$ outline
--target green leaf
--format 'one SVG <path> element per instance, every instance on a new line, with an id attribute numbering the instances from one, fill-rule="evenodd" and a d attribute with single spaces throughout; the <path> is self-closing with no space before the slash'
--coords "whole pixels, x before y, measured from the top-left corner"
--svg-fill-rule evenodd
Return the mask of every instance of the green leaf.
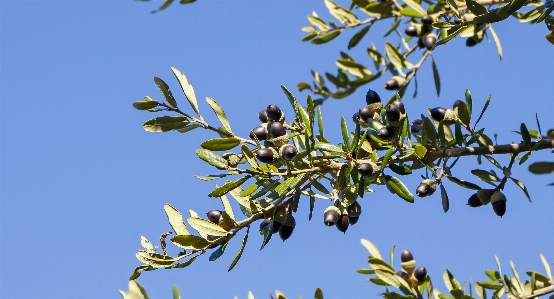
<path id="1" fill-rule="evenodd" d="M 408 7 L 409 8 L 404 8 L 399 11 L 400 14 L 404 16 L 416 18 L 420 18 L 423 17 L 423 14 L 422 14 L 414 8 Z"/>
<path id="2" fill-rule="evenodd" d="M 430 141 L 435 142 L 437 138 L 437 133 L 434 125 L 432 121 L 428 118 L 422 115 L 421 116 L 424 123 L 423 125 L 426 133 L 427 139 Z"/>
<path id="3" fill-rule="evenodd" d="M 231 134 L 233 134 L 231 129 L 230 124 L 221 106 L 213 99 L 209 97 L 206 97 L 206 100 L 222 124 L 226 131 L 230 133 Z"/>
<path id="4" fill-rule="evenodd" d="M 311 136 L 312 133 L 312 129 L 310 125 L 310 120 L 308 112 L 302 107 L 298 105 L 297 110 L 299 112 L 302 122 L 303 123 L 306 130 Z"/>
<path id="5" fill-rule="evenodd" d="M 469 89 L 466 89 L 465 96 L 465 101 L 467 105 L 469 115 L 471 116 L 472 114 L 472 99 L 471 94 Z"/>
<path id="6" fill-rule="evenodd" d="M 337 181 L 337 187 L 341 190 L 345 189 L 348 185 L 349 183 L 350 169 L 349 165 L 345 163 L 345 164 L 342 165 L 339 171 Z"/>
<path id="7" fill-rule="evenodd" d="M 499 54 L 500 60 L 502 60 L 502 49 L 499 38 L 498 37 L 496 33 L 493 29 L 492 26 L 489 26 L 489 30 L 492 36 L 496 46 L 498 54 Z"/>
<path id="8" fill-rule="evenodd" d="M 400 24 L 400 23 L 402 19 L 403 18 L 399 18 L 392 26 L 385 34 L 384 37 L 387 37 L 391 33 L 397 29 Z"/>
<path id="9" fill-rule="evenodd" d="M 388 176 L 385 176 L 386 184 L 400 197 L 406 201 L 412 203 L 414 202 L 414 198 L 413 195 L 408 189 L 398 178 L 391 176 L 386 175 Z"/>
<path id="10" fill-rule="evenodd" d="M 375 274 L 375 270 L 371 269 L 357 269 L 356 272 L 362 274 Z"/>
<path id="11" fill-rule="evenodd" d="M 441 194 L 443 210 L 445 213 L 448 212 L 449 208 L 449 201 L 448 196 L 446 192 L 445 187 L 441 184 L 440 183 Z"/>
<path id="12" fill-rule="evenodd" d="M 437 96 L 440 96 L 440 91 L 441 87 L 440 78 L 437 67 L 435 63 L 433 58 L 431 56 L 431 62 L 433 71 L 433 75 L 435 83 L 436 90 L 437 92 Z"/>
<path id="13" fill-rule="evenodd" d="M 417 2 L 414 0 L 404 0 L 404 4 L 405 3 L 410 7 L 414 9 L 419 12 L 422 16 L 427 14 L 427 13 L 423 7 Z"/>
<path id="14" fill-rule="evenodd" d="M 303 38 L 302 37 L 302 41 L 308 41 L 315 37 L 316 35 L 317 37 L 317 32 L 313 31 L 315 32 L 312 32 L 307 35 Z M 299 88 L 300 90 L 300 85 Z"/>
<path id="15" fill-rule="evenodd" d="M 342 31 L 338 30 L 333 30 L 326 32 L 327 33 L 320 34 L 315 38 L 311 40 L 311 43 L 314 44 L 321 44 L 326 43 L 337 37 L 340 33 Z"/>
<path id="16" fill-rule="evenodd" d="M 219 197 L 226 194 L 232 190 L 240 186 L 247 180 L 251 177 L 245 176 L 233 182 L 227 182 L 222 186 L 218 187 L 208 194 L 209 197 Z"/>
<path id="17" fill-rule="evenodd" d="M 520 128 L 520 130 L 524 143 L 529 146 L 531 145 L 531 137 L 529 132 L 525 124 L 523 123 L 521 123 Z"/>
<path id="18" fill-rule="evenodd" d="M 530 203 L 532 201 L 525 185 L 520 181 L 514 178 L 511 178 L 512 181 L 519 187 L 520 187 L 525 194 Z"/>
<path id="19" fill-rule="evenodd" d="M 188 125 L 184 127 L 176 129 L 179 133 L 185 133 L 190 131 L 196 128 L 202 127 L 198 124 L 191 124 L 193 125 Z"/>
<path id="20" fill-rule="evenodd" d="M 393 164 L 389 164 L 388 166 L 390 170 L 400 175 L 407 175 L 412 174 L 412 169 L 407 165 L 406 164 L 402 165 Z"/>
<path id="21" fill-rule="evenodd" d="M 315 292 L 314 297 L 316 299 L 323 299 L 323 294 L 322 290 L 318 287 Z"/>
<path id="22" fill-rule="evenodd" d="M 197 115 L 200 115 L 198 107 L 197 101 L 193 87 L 188 81 L 185 75 L 177 69 L 175 67 L 171 67 L 172 70 L 180 85 L 182 90 L 194 111 Z"/>
<path id="23" fill-rule="evenodd" d="M 155 82 L 158 86 L 161 92 L 165 99 L 168 103 L 170 105 L 174 108 L 177 108 L 177 104 L 170 90 L 169 91 L 169 86 L 161 79 L 157 77 L 153 77 Z"/>
<path id="24" fill-rule="evenodd" d="M 240 247 L 229 268 L 228 271 L 231 271 L 235 266 L 239 260 L 242 255 L 244 249 L 247 242 L 249 231 L 249 226 L 248 228 L 243 239 Z"/>
<path id="25" fill-rule="evenodd" d="M 387 167 L 388 161 L 389 161 L 391 157 L 394 152 L 394 148 L 392 147 L 391 146 L 383 158 L 381 163 L 380 170 L 382 171 Z"/>
<path id="26" fill-rule="evenodd" d="M 227 138 L 218 138 L 212 139 L 205 141 L 200 144 L 204 149 L 212 150 L 213 151 L 224 151 L 229 150 L 235 147 L 240 144 L 240 139 L 235 137 L 231 137 Z"/>
<path id="27" fill-rule="evenodd" d="M 370 25 L 363 28 L 354 35 L 350 40 L 348 44 L 348 50 L 349 50 L 357 45 L 363 38 L 369 30 L 371 26 L 372 25 Z"/>
<path id="28" fill-rule="evenodd" d="M 391 44 L 387 42 L 386 45 L 386 55 L 389 59 L 391 63 L 399 72 L 404 68 L 408 69 L 412 69 L 413 68 L 413 64 L 412 64 L 404 58 L 396 48 Z"/>
<path id="29" fill-rule="evenodd" d="M 346 121 L 343 115 L 341 118 L 341 128 L 344 145 L 347 152 L 349 152 L 351 149 L 350 139 Z"/>
<path id="30" fill-rule="evenodd" d="M 342 60 L 338 60 L 335 62 L 338 67 L 359 78 L 364 78 L 371 75 L 371 71 L 366 67 L 351 60 L 344 59 Z M 341 93 L 335 93 L 334 97 L 337 98 L 341 98 L 343 94 L 350 95 L 348 94 L 352 93 L 354 89 L 351 88 L 343 91 L 341 95 Z"/>
<path id="31" fill-rule="evenodd" d="M 456 120 L 455 127 L 455 135 L 456 143 L 458 146 L 462 146 L 463 142 L 464 142 L 465 138 L 463 134 L 461 129 L 461 125 L 460 120 Z"/>
<path id="32" fill-rule="evenodd" d="M 170 205 L 166 203 L 164 206 L 164 209 L 170 225 L 174 231 L 176 235 L 190 235 L 190 233 L 183 220 L 182 214 L 175 208 Z"/>
<path id="33" fill-rule="evenodd" d="M 454 38 L 462 32 L 466 27 L 464 27 L 462 26 L 450 34 L 446 37 L 442 39 L 436 43 L 432 46 L 431 50 L 433 50 L 437 47 L 441 45 L 445 44 Z"/>
<path id="34" fill-rule="evenodd" d="M 342 149 L 335 145 L 329 143 L 321 142 L 316 142 L 314 145 L 314 150 L 326 151 L 329 152 L 343 154 L 344 152 Z"/>
<path id="35" fill-rule="evenodd" d="M 191 217 L 187 219 L 187 220 L 191 226 L 192 227 L 199 232 L 207 235 L 211 235 L 212 237 L 225 236 L 229 233 L 224 229 L 218 225 L 206 220 L 199 218 Z"/>
<path id="36" fill-rule="evenodd" d="M 445 283 L 447 282 L 447 278 L 449 283 L 452 287 L 453 288 L 449 290 L 455 289 L 453 290 L 460 290 L 460 286 L 458 282 L 450 271 L 447 268 L 447 270 L 445 273 Z"/>
<path id="37" fill-rule="evenodd" d="M 149 132 L 166 132 L 184 127 L 190 123 L 186 117 L 182 116 L 165 116 L 159 117 L 146 121 L 143 125 L 144 129 Z"/>
<path id="38" fill-rule="evenodd" d="M 500 182 L 501 180 L 494 174 L 490 172 L 483 170 L 477 169 L 473 169 L 475 170 L 471 170 L 471 173 L 478 177 L 482 180 L 485 181 L 489 181 Z"/>
<path id="39" fill-rule="evenodd" d="M 480 4 L 473 0 L 465 0 L 467 6 L 470 11 L 476 16 L 486 14 L 487 12 L 486 8 L 484 7 Z"/>
<path id="40" fill-rule="evenodd" d="M 178 288 L 175 286 L 173 286 L 173 299 L 181 299 L 181 298 Z"/>
<path id="41" fill-rule="evenodd" d="M 300 116 L 298 110 L 297 111 L 298 104 L 295 97 L 294 96 L 284 85 L 281 85 L 281 88 L 287 97 L 291 105 L 295 112 L 296 118 L 300 118 Z"/>
<path id="42" fill-rule="evenodd" d="M 368 260 L 368 262 L 373 269 L 391 273 L 395 275 L 395 271 L 391 266 L 381 259 L 377 258 L 373 256 L 370 256 Z"/>
<path id="43" fill-rule="evenodd" d="M 476 127 L 478 123 L 481 119 L 483 115 L 490 103 L 491 97 L 491 95 L 489 95 L 480 115 L 478 119 L 475 124 L 475 128 Z"/>
<path id="44" fill-rule="evenodd" d="M 256 169 L 260 168 L 259 167 L 259 165 L 254 155 L 250 149 L 245 145 L 243 145 L 242 144 L 241 149 L 246 159 L 250 165 Z"/>
<path id="45" fill-rule="evenodd" d="M 175 236 L 170 239 L 172 243 L 180 245 L 179 247 L 186 248 L 193 248 L 198 250 L 203 249 L 210 245 L 210 242 L 200 237 L 191 235 L 179 235 Z"/>
<path id="46" fill-rule="evenodd" d="M 200 158 L 208 163 L 213 166 L 221 170 L 226 169 L 227 165 L 227 161 L 222 157 L 216 154 L 209 150 L 205 149 L 199 149 L 194 152 L 200 157 Z"/>
<path id="47" fill-rule="evenodd" d="M 446 176 L 446 178 L 450 180 L 452 182 L 458 184 L 458 185 L 468 189 L 474 190 L 478 190 L 483 189 L 477 185 L 470 182 L 465 181 L 457 178 L 456 177 Z"/>
<path id="48" fill-rule="evenodd" d="M 421 145 L 416 145 L 415 148 L 416 155 L 420 158 L 423 158 L 425 155 L 427 151 L 426 147 Z"/>
<path id="49" fill-rule="evenodd" d="M 538 174 L 547 174 L 553 172 L 554 172 L 554 162 L 535 162 L 529 166 L 529 170 L 531 173 Z"/>
<path id="50" fill-rule="evenodd" d="M 469 108 L 467 104 L 463 102 L 461 102 L 458 106 L 458 114 L 460 121 L 464 124 L 468 126 L 470 125 L 470 120 L 471 116 L 469 110 Z"/>
<path id="51" fill-rule="evenodd" d="M 265 227 L 261 233 L 263 232 L 263 236 L 264 236 L 260 250 L 262 250 L 270 240 L 272 235 L 273 227 L 273 215 L 272 215 L 270 223 Z"/>
<path id="52" fill-rule="evenodd" d="M 158 106 L 158 103 L 155 101 L 138 101 L 133 103 L 133 107 L 137 109 L 138 110 L 148 110 L 154 108 Z"/>
<path id="53" fill-rule="evenodd" d="M 370 256 L 382 260 L 382 257 L 378 249 L 373 243 L 368 240 L 364 239 L 361 239 L 361 243 L 369 252 Z"/>
<path id="54" fill-rule="evenodd" d="M 308 16 L 308 19 L 311 24 L 320 28 L 320 31 L 329 31 L 330 29 L 330 28 L 323 20 L 316 16 Z"/>

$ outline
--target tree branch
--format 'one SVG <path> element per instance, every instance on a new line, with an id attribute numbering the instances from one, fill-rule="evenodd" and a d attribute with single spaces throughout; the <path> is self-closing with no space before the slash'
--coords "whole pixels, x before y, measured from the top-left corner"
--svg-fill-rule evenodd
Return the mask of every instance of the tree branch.
<path id="1" fill-rule="evenodd" d="M 554 285 L 549 285 L 551 286 L 546 287 L 536 290 L 533 292 L 528 294 L 524 294 L 519 297 L 522 299 L 528 299 L 535 298 L 554 292 Z"/>

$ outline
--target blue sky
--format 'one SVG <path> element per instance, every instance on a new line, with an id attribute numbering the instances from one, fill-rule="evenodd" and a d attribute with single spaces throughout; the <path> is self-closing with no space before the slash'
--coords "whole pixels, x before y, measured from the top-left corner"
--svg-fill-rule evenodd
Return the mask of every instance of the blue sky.
<path id="1" fill-rule="evenodd" d="M 314 9 L 326 20 L 331 19 L 322 1 L 203 1 L 187 6 L 175 4 L 162 13 L 150 14 L 160 3 L 126 1 L 2 1 L 0 9 L 1 50 L 0 63 L 1 181 L 0 298 L 119 298 L 118 289 L 126 290 L 128 277 L 140 263 L 133 254 L 140 249 L 141 234 L 155 242 L 160 233 L 170 230 L 162 205 L 168 202 L 183 212 L 190 208 L 200 213 L 221 208 L 219 200 L 207 196 L 217 182 L 202 182 L 192 176 L 212 174 L 214 170 L 193 154 L 202 141 L 216 136 L 206 132 L 154 134 L 142 130 L 142 123 L 155 115 L 134 110 L 131 104 L 147 94 L 161 101 L 162 97 L 153 81 L 154 75 L 167 81 L 182 106 L 189 108 L 169 67 L 174 66 L 183 71 L 194 86 L 203 113 L 210 124 L 218 122 L 203 99 L 209 95 L 223 106 L 235 131 L 245 137 L 258 124 L 257 112 L 274 102 L 290 115 L 292 111 L 279 85 L 284 83 L 303 103 L 308 93 L 295 91 L 298 81 L 310 81 L 310 69 L 335 72 L 335 64 L 353 32 L 346 33 L 330 43 L 318 46 L 301 42 L 308 16 Z M 210 263 L 204 255 L 187 269 L 144 273 L 139 279 L 153 298 L 171 298 L 171 286 L 179 286 L 184 298 L 245 298 L 249 289 L 261 299 L 278 288 L 289 296 L 310 298 L 317 287 L 322 287 L 326 298 L 372 297 L 385 290 L 369 284 L 354 269 L 367 267 L 367 250 L 360 245 L 360 238 L 370 239 L 385 253 L 396 243 L 397 259 L 402 248 L 409 248 L 420 265 L 425 265 L 439 290 L 445 291 L 441 276 L 447 266 L 460 281 L 484 279 L 483 270 L 495 268 L 494 253 L 507 271 L 510 258 L 521 272 L 532 268 L 543 272 L 539 254 L 554 262 L 554 244 L 550 232 L 554 207 L 551 176 L 534 176 L 528 173 L 526 165 L 513 169 L 514 176 L 526 183 L 534 200 L 531 205 L 513 183 L 504 190 L 509 200 L 506 215 L 501 219 L 488 207 L 473 210 L 465 205 L 472 192 L 445 182 L 450 198 L 450 212 L 443 214 L 439 194 L 408 204 L 379 187 L 360 201 L 364 210 L 360 221 L 344 235 L 323 225 L 320 217 L 329 202 L 317 201 L 313 220 L 308 222 L 308 200 L 302 199 L 297 216 L 298 225 L 292 237 L 284 243 L 276 239 L 260 252 L 261 237 L 252 233 L 242 259 L 231 273 L 226 271 L 241 241 L 236 239 L 218 261 Z M 466 87 L 472 91 L 476 111 L 492 93 L 492 102 L 481 124 L 491 136 L 497 131 L 499 143 L 519 142 L 520 136 L 510 132 L 518 129 L 521 122 L 535 128 L 535 115 L 538 111 L 543 129 L 553 128 L 551 95 L 552 47 L 544 38 L 546 26 L 522 24 L 513 19 L 494 26 L 504 46 L 504 61 L 499 61 L 494 43 L 484 42 L 470 49 L 461 38 L 437 49 L 433 55 L 442 78 L 441 98 L 436 97 L 430 64 L 426 63 L 418 74 L 419 96 L 413 100 L 411 87 L 404 100 L 408 114 L 419 115 L 428 107 L 450 106 L 455 99 L 462 99 Z M 340 143 L 340 115 L 350 116 L 364 104 L 365 87 L 345 100 L 328 100 L 322 107 L 328 138 Z M 380 51 L 384 50 L 383 34 L 391 24 L 376 25 L 350 54 L 363 63 L 372 64 L 364 52 L 372 39 Z M 485 185 L 468 172 L 473 168 L 492 169 L 492 164 L 477 165 L 476 158 L 470 158 L 454 170 L 457 177 Z M 386 75 L 369 85 L 386 98 L 394 94 L 382 88 Z M 530 161 L 553 160 L 550 151 L 533 154 Z M 413 191 L 420 180 L 415 176 L 403 180 Z M 497 157 L 500 163 L 508 164 L 508 157 Z"/>

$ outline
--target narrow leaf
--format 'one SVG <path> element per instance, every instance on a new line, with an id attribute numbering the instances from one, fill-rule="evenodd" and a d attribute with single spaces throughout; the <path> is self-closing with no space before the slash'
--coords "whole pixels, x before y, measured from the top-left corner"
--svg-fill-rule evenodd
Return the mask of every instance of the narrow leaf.
<path id="1" fill-rule="evenodd" d="M 383 260 L 382 259 L 382 257 L 379 251 L 375 245 L 369 241 L 365 239 L 361 239 L 361 244 L 369 251 L 370 255 L 371 256 L 375 258 Z"/>
<path id="2" fill-rule="evenodd" d="M 440 96 L 440 91 L 441 87 L 440 78 L 436 64 L 434 61 L 435 60 L 431 57 L 432 68 L 433 70 L 433 75 L 435 83 L 436 91 L 437 91 L 437 95 Z"/>
<path id="3" fill-rule="evenodd" d="M 349 50 L 357 45 L 363 38 L 369 30 L 371 26 L 372 25 L 370 25 L 363 28 L 354 35 L 350 40 L 348 46 L 348 50 Z"/>
<path id="4" fill-rule="evenodd" d="M 229 150 L 235 147 L 240 144 L 240 140 L 236 137 L 231 137 L 227 138 L 218 138 L 207 140 L 201 143 L 201 147 L 212 151 L 224 151 Z"/>
<path id="5" fill-rule="evenodd" d="M 192 227 L 196 230 L 200 232 L 204 233 L 213 237 L 222 236 L 226 236 L 228 232 L 222 228 L 218 225 L 206 220 L 199 218 L 191 217 L 187 219 L 187 220 L 191 226 Z"/>
<path id="6" fill-rule="evenodd" d="M 161 92 L 165 99 L 168 103 L 170 105 L 174 108 L 177 108 L 177 104 L 170 90 L 168 85 L 161 79 L 157 77 L 153 77 L 155 82 L 158 86 Z"/>
<path id="7" fill-rule="evenodd" d="M 445 213 L 448 212 L 449 208 L 449 201 L 448 196 L 446 192 L 445 187 L 441 184 L 440 183 L 441 194 L 443 210 Z"/>
<path id="8" fill-rule="evenodd" d="M 200 158 L 208 163 L 213 166 L 219 169 L 225 169 L 227 166 L 227 162 L 225 159 L 209 150 L 205 149 L 199 149 L 194 152 L 200 157 Z"/>
<path id="9" fill-rule="evenodd" d="M 190 233 L 183 220 L 182 214 L 175 208 L 170 205 L 166 203 L 165 205 L 164 203 L 164 209 L 170 225 L 174 231 L 176 235 L 190 235 Z"/>
<path id="10" fill-rule="evenodd" d="M 173 67 L 171 68 L 181 87 L 183 92 L 191 106 L 197 115 L 200 115 L 198 107 L 197 101 L 194 90 L 192 86 L 188 81 L 185 75 L 177 69 Z"/>
<path id="11" fill-rule="evenodd" d="M 215 100 L 209 97 L 206 97 L 206 100 L 222 124 L 226 131 L 232 134 L 233 134 L 228 120 L 227 117 L 222 108 Z"/>
<path id="12" fill-rule="evenodd" d="M 227 182 L 222 186 L 218 187 L 208 194 L 209 197 L 219 197 L 240 186 L 247 180 L 249 179 L 249 176 L 245 176 L 233 182 Z"/>
<path id="13" fill-rule="evenodd" d="M 409 190 L 400 180 L 395 177 L 391 176 L 385 176 L 386 184 L 400 197 L 406 201 L 412 203 L 414 202 L 414 198 L 412 193 Z"/>
<path id="14" fill-rule="evenodd" d="M 249 232 L 249 228 L 248 228 L 243 239 L 240 247 L 229 268 L 228 271 L 231 271 L 235 266 L 239 260 L 242 255 L 244 249 L 247 242 Z"/>
<path id="15" fill-rule="evenodd" d="M 491 97 L 491 95 L 489 95 L 480 115 L 474 126 L 476 127 L 478 123 L 481 119 L 483 115 L 490 103 Z"/>
<path id="16" fill-rule="evenodd" d="M 525 185 L 520 181 L 514 178 L 511 178 L 512 181 L 519 187 L 520 187 L 525 194 L 530 203 L 531 202 L 532 202 L 531 198 Z"/>

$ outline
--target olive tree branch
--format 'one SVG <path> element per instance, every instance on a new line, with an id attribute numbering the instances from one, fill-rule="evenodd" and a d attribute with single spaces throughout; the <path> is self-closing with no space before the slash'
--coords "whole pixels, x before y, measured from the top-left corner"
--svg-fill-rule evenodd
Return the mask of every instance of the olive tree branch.
<path id="1" fill-rule="evenodd" d="M 527 294 L 523 294 L 519 296 L 519 298 L 524 299 L 530 299 L 545 295 L 552 293 L 554 293 L 554 281 L 553 284 L 549 286 L 536 290 L 534 292 Z"/>

